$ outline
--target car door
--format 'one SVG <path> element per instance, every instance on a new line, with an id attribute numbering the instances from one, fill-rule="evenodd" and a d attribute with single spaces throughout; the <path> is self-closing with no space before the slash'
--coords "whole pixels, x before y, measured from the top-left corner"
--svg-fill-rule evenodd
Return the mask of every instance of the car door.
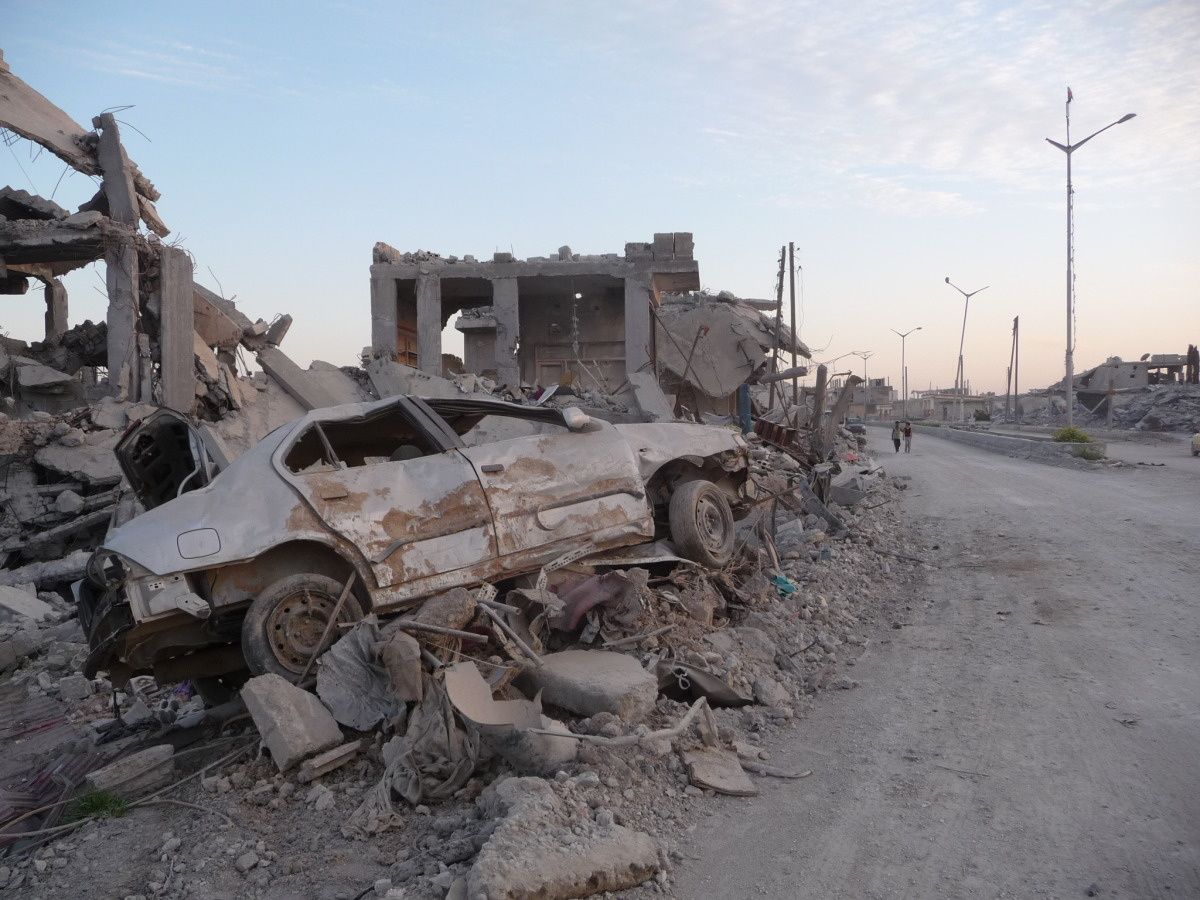
<path id="1" fill-rule="evenodd" d="M 318 443 L 312 436 L 318 432 L 301 432 L 292 443 L 293 455 L 299 457 L 288 466 L 288 447 L 281 450 L 287 476 L 327 526 L 358 547 L 372 567 L 381 588 L 440 578 L 439 583 L 454 584 L 454 573 L 464 570 L 486 571 L 496 558 L 497 548 L 489 505 L 473 466 L 439 434 L 421 426 L 420 416 L 403 397 L 380 415 L 314 423 L 308 427 L 326 432 L 323 443 L 338 455 L 340 466 L 323 460 L 311 463 L 295 448 Z M 384 452 L 397 443 L 414 451 L 411 458 L 391 459 Z M 401 429 L 411 429 L 407 437 Z"/>
<path id="2" fill-rule="evenodd" d="M 509 569 L 528 562 L 530 554 L 543 563 L 593 537 L 611 541 L 609 545 L 629 543 L 628 536 L 650 539 L 653 535 L 653 513 L 629 445 L 611 424 L 595 420 L 584 430 L 510 439 L 461 449 L 475 469 L 492 510 L 498 554 Z"/>

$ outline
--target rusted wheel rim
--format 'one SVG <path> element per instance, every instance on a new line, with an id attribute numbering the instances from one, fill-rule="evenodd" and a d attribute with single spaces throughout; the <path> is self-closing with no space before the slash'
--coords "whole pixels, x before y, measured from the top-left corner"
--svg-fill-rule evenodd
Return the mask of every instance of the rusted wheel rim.
<path id="1" fill-rule="evenodd" d="M 727 543 L 729 524 L 723 510 L 718 503 L 708 497 L 701 497 L 696 505 L 696 521 L 701 539 L 708 550 L 714 552 L 720 552 Z"/>
<path id="2" fill-rule="evenodd" d="M 274 655 L 281 665 L 298 675 L 303 673 L 311 657 L 322 651 L 338 637 L 337 632 L 331 632 L 323 648 L 319 644 L 337 603 L 337 598 L 323 592 L 306 589 L 289 595 L 276 605 L 267 620 L 266 627 L 269 641 Z M 345 619 L 345 609 L 341 615 Z"/>

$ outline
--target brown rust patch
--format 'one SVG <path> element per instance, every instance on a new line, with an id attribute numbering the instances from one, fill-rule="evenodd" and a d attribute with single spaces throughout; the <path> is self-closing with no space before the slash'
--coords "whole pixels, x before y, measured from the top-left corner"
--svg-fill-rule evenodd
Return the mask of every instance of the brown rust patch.
<path id="1" fill-rule="evenodd" d="M 396 538 L 420 532 L 423 524 L 433 520 L 439 521 L 439 531 L 455 528 L 464 530 L 487 520 L 487 511 L 485 499 L 479 485 L 474 482 L 465 482 L 438 498 L 427 498 L 416 509 L 392 508 L 385 514 L 381 522 L 384 531 L 389 537 Z"/>

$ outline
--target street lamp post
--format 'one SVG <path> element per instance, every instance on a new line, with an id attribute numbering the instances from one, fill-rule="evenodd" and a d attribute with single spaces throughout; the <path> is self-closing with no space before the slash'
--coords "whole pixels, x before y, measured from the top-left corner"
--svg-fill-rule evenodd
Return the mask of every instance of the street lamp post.
<path id="1" fill-rule="evenodd" d="M 1066 280 L 1067 314 L 1067 331 L 1065 361 L 1065 388 L 1067 419 L 1066 424 L 1070 427 L 1073 423 L 1073 406 L 1074 400 L 1073 377 L 1074 312 L 1073 305 L 1073 213 L 1072 158 L 1073 152 L 1099 134 L 1119 124 L 1125 123 L 1135 117 L 1136 113 L 1129 113 L 1074 144 L 1070 140 L 1070 104 L 1073 98 L 1072 92 L 1068 86 L 1065 108 L 1066 128 L 1066 145 L 1047 138 L 1047 142 L 1064 152 L 1067 160 L 1067 257 Z"/>
<path id="2" fill-rule="evenodd" d="M 863 416 L 864 420 L 867 418 L 867 407 L 871 394 L 869 381 L 867 377 L 867 361 L 874 353 L 874 351 L 853 351 L 852 354 L 857 356 L 863 360 L 863 378 L 864 400 Z"/>
<path id="3" fill-rule="evenodd" d="M 958 399 L 958 416 L 960 423 L 964 421 L 963 394 L 965 387 L 965 379 L 963 359 L 963 347 L 965 339 L 965 328 L 970 298 L 986 289 L 987 286 L 968 293 L 952 283 L 947 275 L 944 281 L 964 296 L 964 312 L 955 383 L 955 388 Z"/>
<path id="4" fill-rule="evenodd" d="M 908 419 L 907 410 L 908 397 L 907 376 L 905 346 L 907 336 L 922 329 L 921 325 L 909 330 L 909 331 L 902 333 L 892 329 L 892 331 L 901 337 L 902 345 L 902 410 L 902 414 L 905 419 Z"/>

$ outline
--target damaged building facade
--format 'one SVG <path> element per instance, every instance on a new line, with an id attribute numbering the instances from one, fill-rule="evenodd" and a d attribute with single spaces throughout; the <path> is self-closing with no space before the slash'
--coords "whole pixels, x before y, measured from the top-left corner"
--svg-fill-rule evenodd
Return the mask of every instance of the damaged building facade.
<path id="1" fill-rule="evenodd" d="M 371 279 L 372 353 L 438 376 L 442 374 L 442 331 L 457 312 L 464 314 L 457 327 L 464 333 L 466 370 L 493 377 L 499 384 L 558 384 L 568 373 L 607 393 L 615 393 L 629 373 L 645 370 L 655 356 L 652 305 L 660 295 L 700 289 L 691 233 L 657 233 L 652 243 L 627 243 L 623 254 L 581 255 L 564 246 L 553 256 L 515 260 L 511 253 L 495 253 L 491 261 L 441 256 L 426 252 L 402 253 L 382 243 L 375 245 Z"/>
<path id="2" fill-rule="evenodd" d="M 652 242 L 627 242 L 623 254 L 580 254 L 563 245 L 554 255 L 517 260 L 509 252 L 496 252 L 490 262 L 420 251 L 404 253 L 382 242 L 375 245 L 370 272 L 372 339 L 367 355 L 377 362 L 394 363 L 437 376 L 446 375 L 441 332 L 455 316 L 454 327 L 464 335 L 464 369 L 510 388 L 575 384 L 609 397 L 635 393 L 644 413 L 649 402 L 647 386 L 653 383 L 675 398 L 674 412 L 733 414 L 737 387 L 766 373 L 768 357 L 779 350 L 812 356 L 788 327 L 764 314 L 777 308 L 776 302 L 741 299 L 727 292 L 711 294 L 700 291 L 700 275 L 691 232 L 656 233 Z"/>

